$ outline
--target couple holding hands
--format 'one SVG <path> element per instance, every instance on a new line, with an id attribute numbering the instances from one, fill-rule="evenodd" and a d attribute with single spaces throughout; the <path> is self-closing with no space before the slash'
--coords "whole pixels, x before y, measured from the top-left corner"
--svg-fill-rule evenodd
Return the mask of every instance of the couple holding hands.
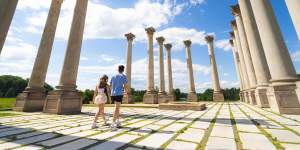
<path id="1" fill-rule="evenodd" d="M 118 73 L 111 78 L 110 83 L 109 85 L 108 82 L 108 77 L 107 75 L 103 75 L 100 79 L 99 83 L 96 86 L 96 87 L 93 100 L 94 104 L 98 105 L 98 110 L 96 114 L 95 113 L 95 118 L 93 123 L 92 125 L 92 129 L 97 128 L 97 121 L 100 116 L 101 116 L 104 122 L 104 125 L 108 125 L 107 123 L 108 119 L 105 116 L 104 108 L 105 104 L 110 97 L 113 104 L 114 102 L 115 106 L 115 109 L 111 126 L 112 129 L 116 129 L 116 128 L 121 126 L 120 117 L 120 106 L 122 102 L 124 92 L 126 95 L 128 91 L 126 84 L 127 85 L 128 81 L 126 75 L 123 74 L 124 72 L 125 67 L 122 65 L 119 66 L 118 67 Z"/>

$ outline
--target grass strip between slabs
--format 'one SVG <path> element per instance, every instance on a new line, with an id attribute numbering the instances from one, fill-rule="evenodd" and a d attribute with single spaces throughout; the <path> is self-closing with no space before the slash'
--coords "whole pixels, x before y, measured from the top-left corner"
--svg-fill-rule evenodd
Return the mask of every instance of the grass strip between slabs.
<path id="1" fill-rule="evenodd" d="M 243 110 L 238 106 L 237 106 L 243 114 L 247 116 L 256 126 L 261 132 L 262 134 L 266 136 L 269 141 L 278 149 L 281 150 L 285 149 L 284 148 L 279 141 L 275 138 L 273 138 L 271 134 L 270 134 L 265 130 L 261 127 L 259 123 L 254 120 L 256 119 L 254 119 Z"/>

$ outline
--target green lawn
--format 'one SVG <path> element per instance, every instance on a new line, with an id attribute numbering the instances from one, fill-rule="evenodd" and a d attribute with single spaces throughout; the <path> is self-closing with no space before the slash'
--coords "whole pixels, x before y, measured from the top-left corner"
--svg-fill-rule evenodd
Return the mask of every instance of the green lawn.
<path id="1" fill-rule="evenodd" d="M 3 110 L 7 110 L 12 109 L 13 106 L 16 100 L 16 98 L 0 98 L 0 111 Z"/>

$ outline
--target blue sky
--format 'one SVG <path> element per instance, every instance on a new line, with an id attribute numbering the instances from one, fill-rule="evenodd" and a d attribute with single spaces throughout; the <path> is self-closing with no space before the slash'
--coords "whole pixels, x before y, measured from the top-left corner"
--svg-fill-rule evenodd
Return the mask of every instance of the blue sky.
<path id="1" fill-rule="evenodd" d="M 215 53 L 222 88 L 237 87 L 239 83 L 237 79 L 231 48 L 228 42 L 229 38 L 228 32 L 231 31 L 230 22 L 233 18 L 230 11 L 229 6 L 237 3 L 237 0 L 119 0 L 90 0 L 89 2 L 87 18 L 77 83 L 79 89 L 93 88 L 101 75 L 106 74 L 110 76 L 116 72 L 116 65 L 125 63 L 127 42 L 124 36 L 125 33 L 132 32 L 138 37 L 134 40 L 133 55 L 133 61 L 132 86 L 137 89 L 146 89 L 147 70 L 145 69 L 147 65 L 147 50 L 146 36 L 144 28 L 150 26 L 154 26 L 157 31 L 154 36 L 164 36 L 167 42 L 173 43 L 172 58 L 174 87 L 187 92 L 188 86 L 188 75 L 186 66 L 184 46 L 182 41 L 186 39 L 191 39 L 193 43 L 192 48 L 192 56 L 197 93 L 212 87 L 211 82 L 209 62 L 207 47 L 203 39 L 206 34 L 215 34 Z M 32 67 L 50 5 L 51 0 L 36 1 L 38 0 L 20 0 L 9 32 L 8 37 L 0 57 L 0 75 L 7 74 L 18 75 L 26 78 L 30 77 Z M 66 47 L 72 16 L 75 0 L 65 0 L 63 4 L 62 11 L 60 17 L 46 81 L 54 86 L 58 84 Z M 269 0 L 271 1 L 286 42 L 293 60 L 297 72 L 300 72 L 300 43 L 298 39 L 286 7 L 284 0 Z M 155 77 L 156 85 L 158 85 L 158 74 L 157 45 L 155 41 Z"/>

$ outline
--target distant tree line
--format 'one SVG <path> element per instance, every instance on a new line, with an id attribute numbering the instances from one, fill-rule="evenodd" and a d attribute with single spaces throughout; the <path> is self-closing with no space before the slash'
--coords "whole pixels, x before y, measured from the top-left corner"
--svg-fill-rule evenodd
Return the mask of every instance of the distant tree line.
<path id="1" fill-rule="evenodd" d="M 11 98 L 15 97 L 25 89 L 27 85 L 29 80 L 28 79 L 24 79 L 20 77 L 16 76 L 8 75 L 2 75 L 4 76 L 0 76 L 0 97 Z M 44 89 L 45 87 L 45 92 L 48 92 L 53 90 L 53 87 L 46 83 L 45 84 Z"/>
<path id="2" fill-rule="evenodd" d="M 28 83 L 28 79 L 24 79 L 20 77 L 16 76 L 6 75 L 2 75 L 4 76 L 0 76 L 0 97 L 4 97 L 9 98 L 15 97 L 25 89 Z M 231 89 L 227 89 L 221 90 L 223 91 L 225 100 L 238 100 L 240 99 L 239 95 L 240 89 L 234 88 L 229 88 Z M 87 89 L 85 90 L 80 92 L 83 99 L 83 103 L 86 104 L 90 103 L 92 101 L 94 93 L 94 90 Z M 146 90 L 137 90 L 133 88 L 131 89 L 132 99 L 136 102 L 142 102 L 144 94 L 146 93 Z M 204 93 L 199 93 L 198 96 L 199 101 L 212 101 L 213 97 L 213 91 L 212 89 L 208 89 L 203 92 Z M 174 94 L 176 97 L 176 101 L 185 101 L 188 94 L 184 92 L 183 91 L 182 93 L 180 89 L 174 89 Z M 46 93 L 53 90 L 54 88 L 50 85 L 46 83 L 45 82 L 45 86 L 44 86 Z M 158 87 L 156 87 L 154 92 L 158 92 Z"/>

